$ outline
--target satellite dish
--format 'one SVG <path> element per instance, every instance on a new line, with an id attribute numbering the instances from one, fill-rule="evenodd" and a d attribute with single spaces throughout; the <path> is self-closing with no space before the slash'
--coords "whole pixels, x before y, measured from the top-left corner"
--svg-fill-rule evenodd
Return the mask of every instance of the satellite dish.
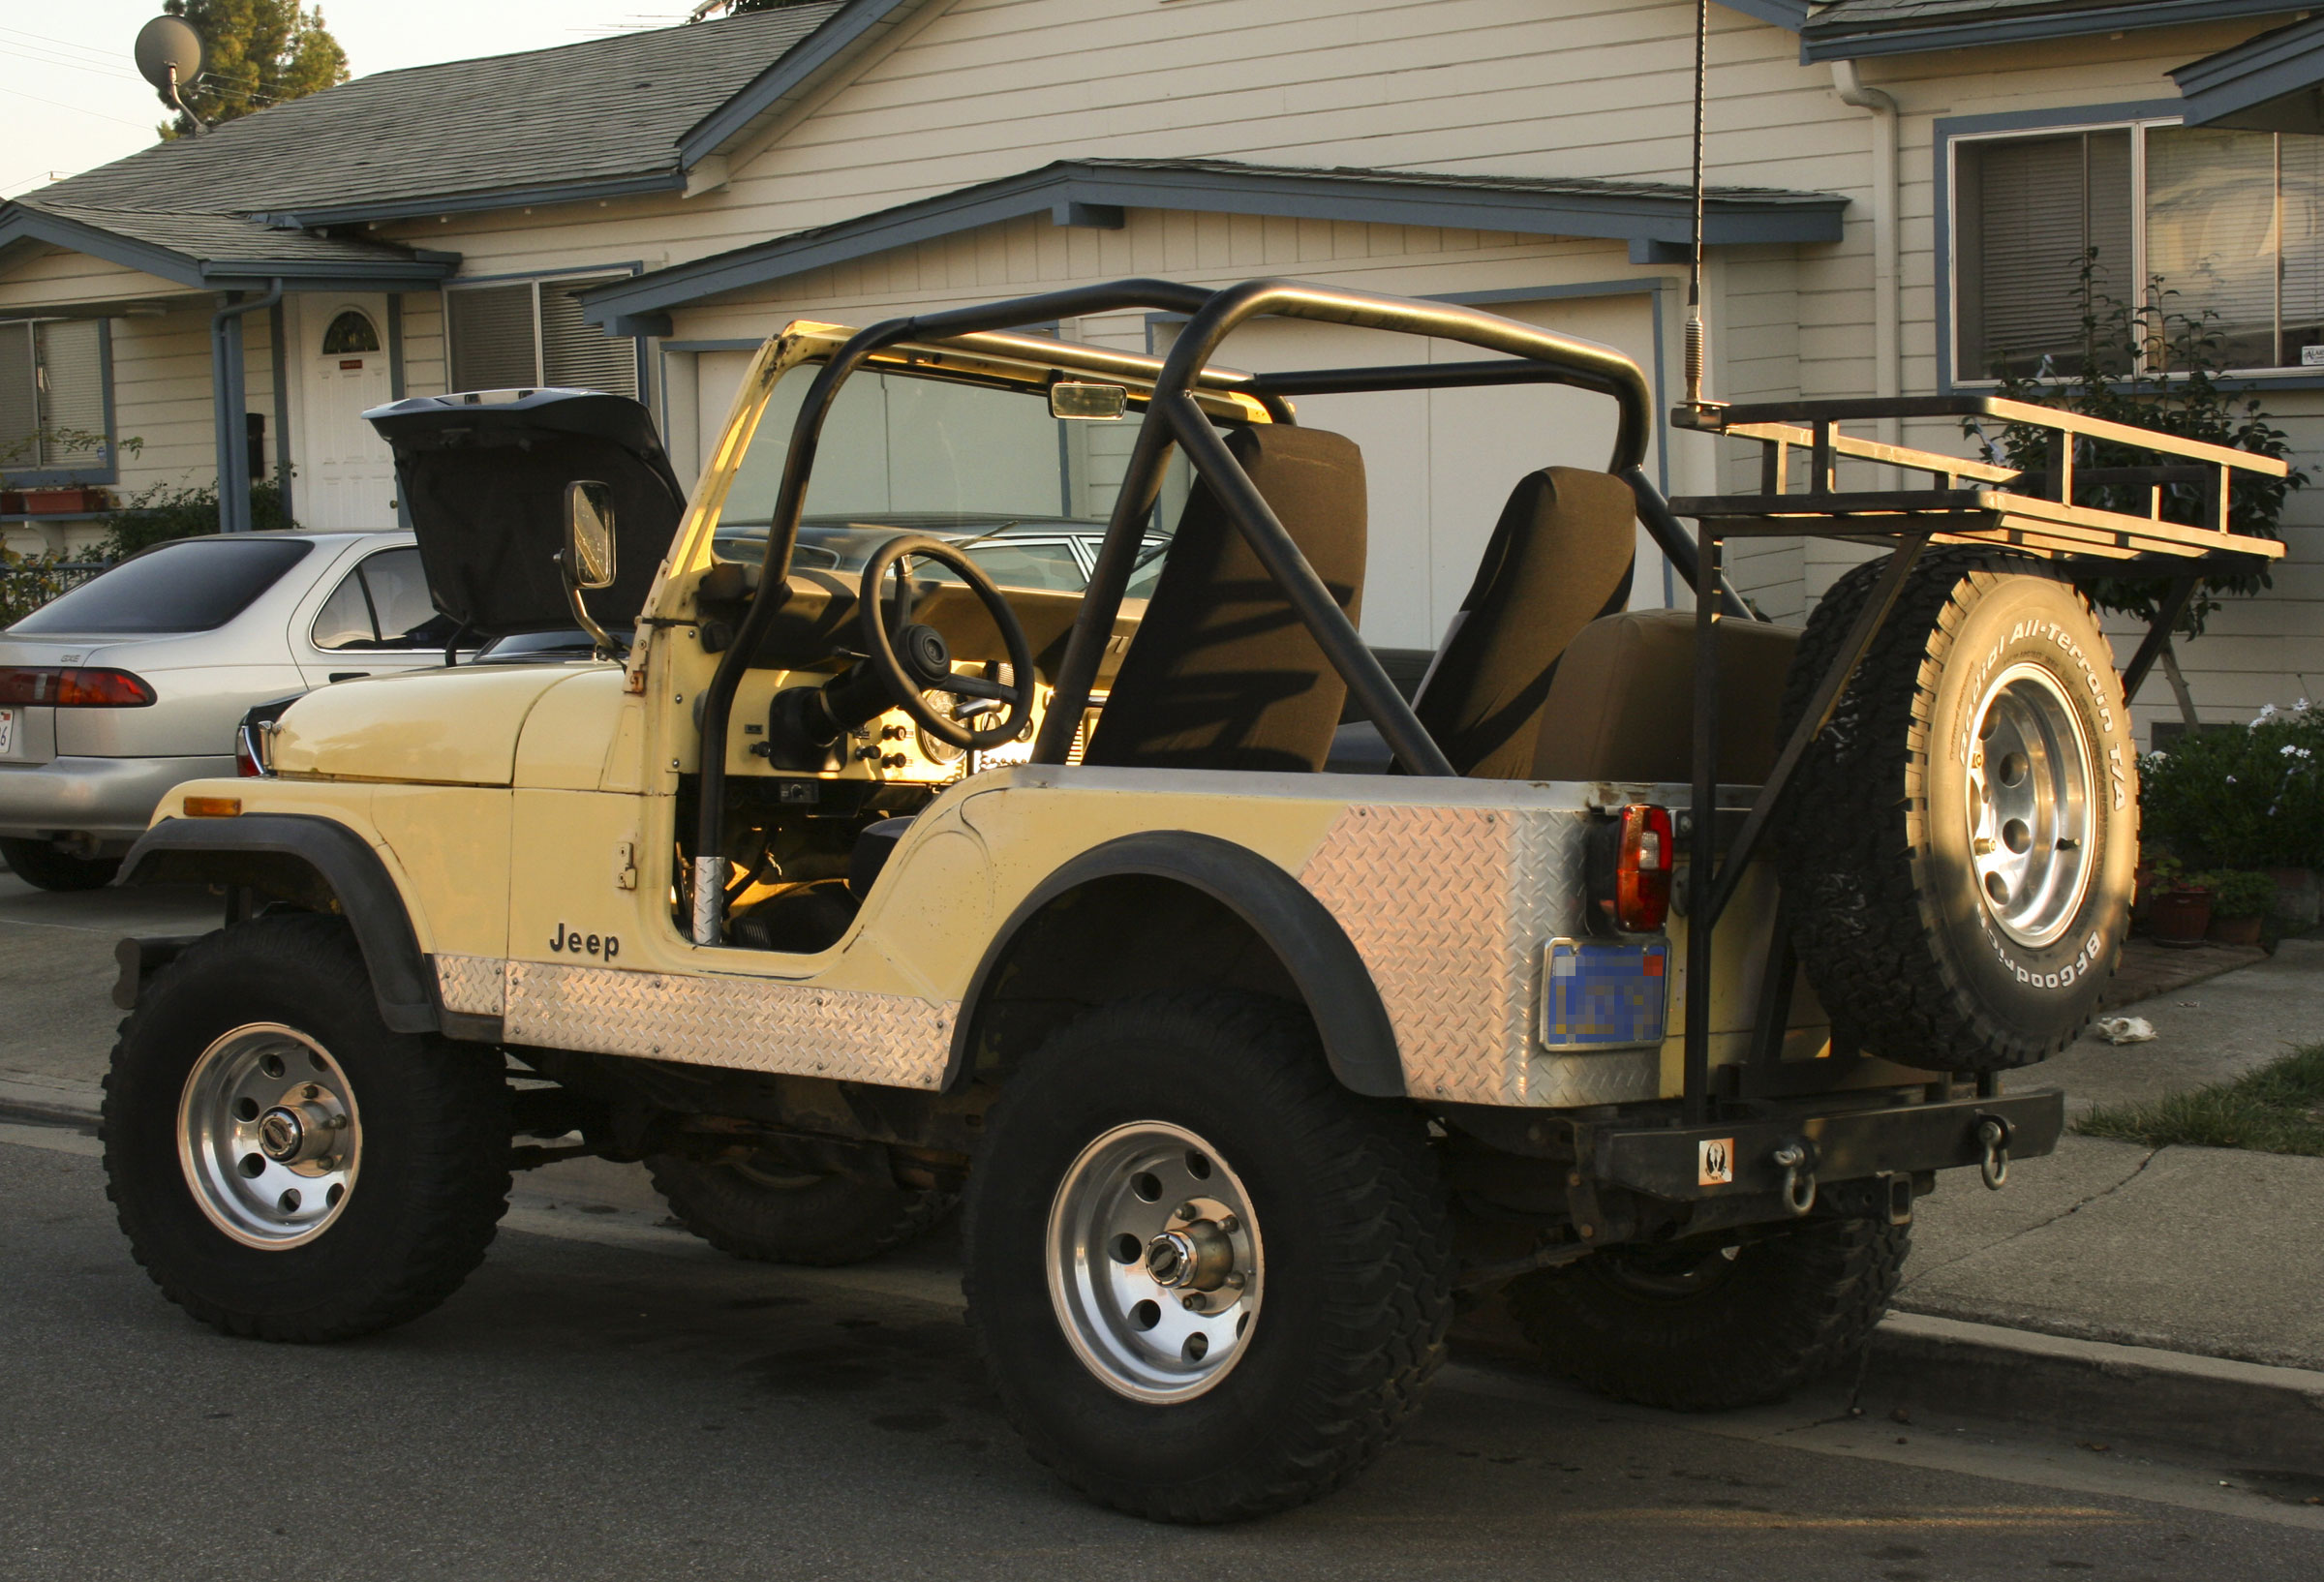
<path id="1" fill-rule="evenodd" d="M 194 27 L 179 16 L 164 15 L 149 20 L 138 35 L 134 48 L 136 67 L 148 82 L 168 101 L 173 102 L 178 88 L 191 83 L 201 68 L 202 54 L 201 39 Z"/>

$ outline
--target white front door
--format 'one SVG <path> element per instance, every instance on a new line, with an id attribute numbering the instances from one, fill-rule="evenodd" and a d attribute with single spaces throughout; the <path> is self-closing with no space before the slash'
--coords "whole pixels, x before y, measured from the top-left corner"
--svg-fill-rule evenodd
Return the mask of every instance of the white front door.
<path id="1" fill-rule="evenodd" d="M 293 515 L 303 527 L 327 530 L 388 529 L 397 526 L 393 461 L 389 447 L 360 414 L 391 400 L 391 373 L 385 334 L 384 296 L 310 294 L 300 297 L 292 359 L 300 371 L 302 432 L 293 447 L 298 462 L 292 488 Z"/>

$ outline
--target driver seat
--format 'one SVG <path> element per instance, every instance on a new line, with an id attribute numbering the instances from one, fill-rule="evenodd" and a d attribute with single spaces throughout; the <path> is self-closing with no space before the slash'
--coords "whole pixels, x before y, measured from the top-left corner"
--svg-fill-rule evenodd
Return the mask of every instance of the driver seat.
<path id="1" fill-rule="evenodd" d="M 1082 761 L 1092 766 L 1316 773 L 1328 757 L 1346 693 L 1345 684 L 1208 484 L 1198 479 L 1183 510 L 1157 585 L 1116 675 Z M 1335 433 L 1286 425 L 1250 425 L 1228 436 L 1225 443 L 1350 620 L 1359 619 L 1366 555 L 1366 490 L 1361 455 L 1355 442 Z"/>

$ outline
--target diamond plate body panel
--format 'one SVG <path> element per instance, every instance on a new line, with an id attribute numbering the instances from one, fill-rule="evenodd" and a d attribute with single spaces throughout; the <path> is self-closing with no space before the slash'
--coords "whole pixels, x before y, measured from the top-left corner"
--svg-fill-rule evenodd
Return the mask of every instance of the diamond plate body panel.
<path id="1" fill-rule="evenodd" d="M 941 1084 L 959 1003 L 735 977 L 666 974 L 510 960 L 505 965 L 505 1037 L 520 1044 L 932 1090 Z"/>
<path id="2" fill-rule="evenodd" d="M 505 1013 L 505 963 L 501 958 L 441 954 L 433 958 L 439 985 L 440 999 L 444 1010 L 457 1014 L 499 1018 Z"/>
<path id="3" fill-rule="evenodd" d="M 1653 1098 L 1659 1082 L 1659 1050 L 1645 1050 L 1550 1055 L 1539 1050 L 1534 1031 L 1543 944 L 1561 933 L 1578 933 L 1583 903 L 1582 840 L 1586 815 L 1579 808 L 1370 804 L 1346 807 L 1304 866 L 1300 880 L 1337 920 L 1368 968 L 1395 1033 L 1407 1090 L 1416 1097 L 1495 1105 L 1566 1106 Z"/>

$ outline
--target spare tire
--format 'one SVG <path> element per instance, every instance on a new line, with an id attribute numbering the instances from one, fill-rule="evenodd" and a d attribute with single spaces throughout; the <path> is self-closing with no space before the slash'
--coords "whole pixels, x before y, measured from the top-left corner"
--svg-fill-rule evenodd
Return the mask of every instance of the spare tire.
<path id="1" fill-rule="evenodd" d="M 2113 970 L 2126 928 L 2138 847 L 2136 760 L 2130 722 L 2107 642 L 2080 592 L 2038 561 L 1982 550 L 1938 550 L 1924 556 L 1787 794 L 1778 854 L 1802 964 L 1839 1032 L 1873 1053 L 1928 1071 L 1991 1071 L 2026 1065 L 2061 1050 L 2088 1021 Z M 1845 575 L 1812 616 L 1788 678 L 1783 717 L 1789 731 L 1884 569 L 1878 561 Z"/>

